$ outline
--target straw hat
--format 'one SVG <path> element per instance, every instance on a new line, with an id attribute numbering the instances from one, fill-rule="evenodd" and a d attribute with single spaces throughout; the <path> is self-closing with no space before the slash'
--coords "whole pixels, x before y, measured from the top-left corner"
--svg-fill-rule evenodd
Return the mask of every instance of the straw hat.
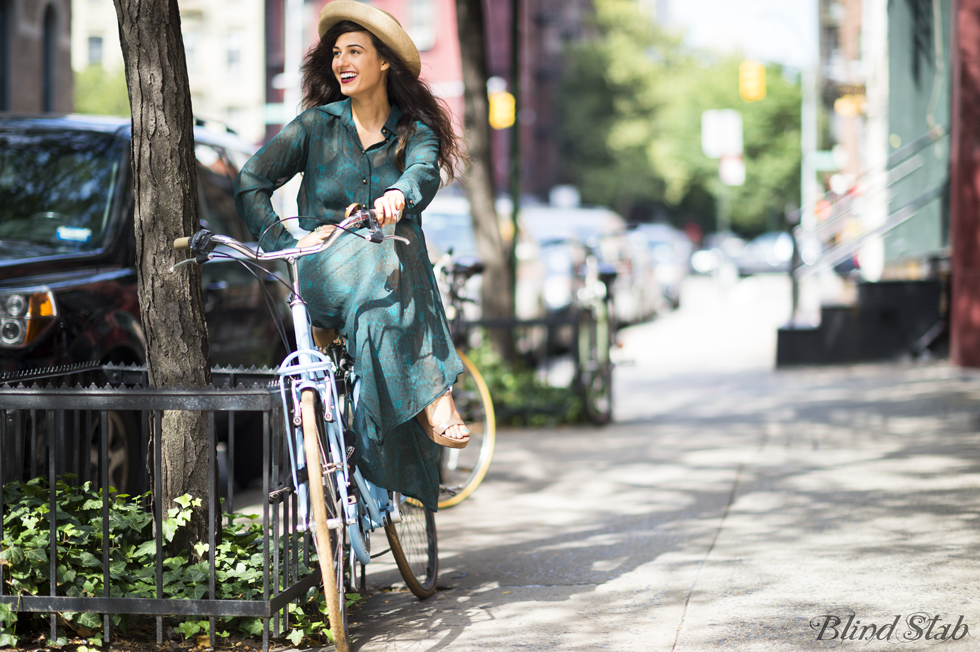
<path id="1" fill-rule="evenodd" d="M 417 79 L 420 75 L 421 69 L 420 55 L 414 43 L 399 23 L 391 14 L 356 0 L 334 0 L 324 6 L 319 15 L 318 33 L 321 38 L 331 27 L 344 20 L 352 21 L 363 27 L 392 49 L 404 62 Z"/>

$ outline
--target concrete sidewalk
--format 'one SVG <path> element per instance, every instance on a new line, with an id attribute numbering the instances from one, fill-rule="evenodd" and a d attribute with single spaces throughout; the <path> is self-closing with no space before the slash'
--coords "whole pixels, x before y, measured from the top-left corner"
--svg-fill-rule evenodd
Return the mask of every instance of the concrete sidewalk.
<path id="1" fill-rule="evenodd" d="M 374 564 L 368 578 L 375 587 L 395 587 L 375 594 L 354 618 L 355 649 L 365 651 L 613 650 L 642 652 L 680 650 L 810 650 L 836 647 L 861 650 L 980 649 L 980 419 L 980 376 L 939 363 L 874 365 L 773 371 L 776 329 L 789 315 L 789 283 L 785 277 L 757 277 L 726 283 L 702 277 L 689 279 L 683 290 L 681 309 L 652 323 L 626 329 L 616 372 L 615 424 L 607 427 L 502 432 L 488 479 L 468 501 L 438 515 L 444 591 L 422 604 L 402 589 L 392 565 Z"/>
<path id="2" fill-rule="evenodd" d="M 375 594 L 354 618 L 355 650 L 752 650 L 851 647 L 863 649 L 923 649 L 944 637 L 958 649 L 975 649 L 980 632 L 980 521 L 980 439 L 976 434 L 980 412 L 980 378 L 942 364 L 880 365 L 647 380 L 641 390 L 650 397 L 650 409 L 631 421 L 602 429 L 503 432 L 490 477 L 470 501 L 439 515 L 443 592 L 422 604 L 398 587 L 398 573 L 380 563 L 368 577 L 371 584 L 396 588 Z"/>

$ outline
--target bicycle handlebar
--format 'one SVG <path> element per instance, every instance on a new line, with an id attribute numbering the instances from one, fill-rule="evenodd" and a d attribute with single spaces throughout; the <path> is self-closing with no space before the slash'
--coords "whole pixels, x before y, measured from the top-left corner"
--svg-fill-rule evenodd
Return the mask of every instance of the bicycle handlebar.
<path id="1" fill-rule="evenodd" d="M 228 236 L 217 235 L 203 229 L 189 237 L 179 238 L 174 241 L 174 249 L 179 250 L 189 249 L 196 257 L 181 262 L 171 267 L 171 271 L 178 266 L 192 262 L 206 262 L 210 257 L 210 252 L 218 245 L 226 246 L 254 261 L 267 261 L 301 257 L 322 252 L 332 246 L 343 232 L 348 232 L 371 242 L 380 243 L 389 240 L 396 240 L 409 245 L 409 239 L 399 236 L 382 234 L 382 228 L 376 219 L 375 211 L 355 204 L 348 207 L 347 216 L 327 239 L 313 247 L 294 247 L 278 251 L 261 253 Z M 357 233 L 353 230 L 359 228 L 366 223 L 369 231 L 367 235 Z"/>

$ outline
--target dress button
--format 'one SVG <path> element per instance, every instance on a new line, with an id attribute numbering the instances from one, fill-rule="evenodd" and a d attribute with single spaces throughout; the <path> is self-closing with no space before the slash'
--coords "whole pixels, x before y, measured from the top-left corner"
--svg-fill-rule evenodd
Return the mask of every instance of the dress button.
<path id="1" fill-rule="evenodd" d="M 367 184 L 367 179 L 362 179 L 362 182 L 365 184 Z"/>

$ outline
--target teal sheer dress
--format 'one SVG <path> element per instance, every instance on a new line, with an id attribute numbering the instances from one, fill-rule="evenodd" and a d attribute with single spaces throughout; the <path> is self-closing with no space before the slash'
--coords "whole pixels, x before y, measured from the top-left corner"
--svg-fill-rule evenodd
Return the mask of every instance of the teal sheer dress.
<path id="1" fill-rule="evenodd" d="M 363 150 L 351 113 L 350 99 L 304 111 L 247 162 L 235 183 L 236 206 L 252 234 L 257 237 L 271 225 L 261 244 L 268 251 L 294 246 L 297 240 L 283 227 L 270 202 L 271 193 L 297 174 L 303 175 L 297 200 L 303 229 L 341 222 L 347 205 L 357 202 L 370 205 L 388 189 L 400 189 L 406 198 L 406 210 L 398 223 L 384 230 L 408 238 L 410 245 L 389 241 L 377 245 L 352 236 L 341 236 L 332 249 L 301 259 L 300 286 L 315 326 L 340 329 L 345 335 L 361 382 L 360 400 L 355 413 L 357 461 L 365 476 L 380 486 L 412 496 L 435 511 L 438 499 L 438 446 L 430 441 L 414 417 L 455 382 L 463 367 L 453 345 L 421 229 L 421 212 L 433 198 L 440 182 L 437 139 L 429 127 L 418 121 L 406 147 L 403 171 L 395 165 L 396 126 L 403 113 L 394 105 L 382 131 L 383 141 Z"/>

